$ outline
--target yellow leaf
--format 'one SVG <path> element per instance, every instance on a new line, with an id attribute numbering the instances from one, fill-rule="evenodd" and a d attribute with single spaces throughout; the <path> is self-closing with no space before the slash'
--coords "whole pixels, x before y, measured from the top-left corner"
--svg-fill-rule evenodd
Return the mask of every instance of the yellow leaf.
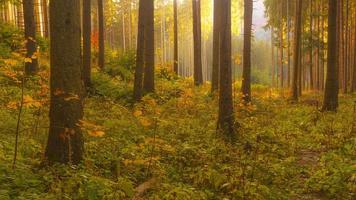
<path id="1" fill-rule="evenodd" d="M 142 118 L 141 117 L 140 122 L 142 125 L 142 126 L 147 127 L 151 125 L 151 123 L 148 119 L 144 118 Z"/>
<path id="2" fill-rule="evenodd" d="M 7 104 L 7 108 L 12 109 L 17 109 L 18 107 L 18 102 L 10 102 Z"/>
<path id="3" fill-rule="evenodd" d="M 138 110 L 137 110 L 132 114 L 136 117 L 142 116 L 142 111 Z"/>
<path id="4" fill-rule="evenodd" d="M 96 130 L 90 130 L 92 131 L 88 131 L 88 133 L 90 136 L 97 137 L 101 137 L 105 135 L 105 132 L 104 131 Z"/>
<path id="5" fill-rule="evenodd" d="M 31 58 L 27 58 L 27 56 L 24 60 L 25 63 L 32 63 L 32 59 Z"/>

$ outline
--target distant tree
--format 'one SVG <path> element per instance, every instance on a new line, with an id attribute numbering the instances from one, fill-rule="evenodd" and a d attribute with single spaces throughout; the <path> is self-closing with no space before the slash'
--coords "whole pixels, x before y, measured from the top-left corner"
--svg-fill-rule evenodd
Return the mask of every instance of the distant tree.
<path id="1" fill-rule="evenodd" d="M 83 79 L 85 87 L 88 88 L 91 86 L 91 0 L 84 0 L 82 1 L 83 5 L 83 11 L 82 17 L 83 17 L 82 21 L 83 27 Z"/>
<path id="2" fill-rule="evenodd" d="M 353 71 L 352 81 L 351 92 L 355 92 L 356 90 L 356 22 L 354 22 L 355 29 L 354 32 L 354 36 L 355 40 L 354 44 L 353 48 L 354 46 L 354 58 Z"/>
<path id="3" fill-rule="evenodd" d="M 213 29 L 213 55 L 212 74 L 212 87 L 211 89 L 212 93 L 218 90 L 219 85 L 219 81 L 220 55 L 220 50 L 219 52 L 220 44 L 220 34 L 221 30 L 220 28 L 221 24 L 220 20 L 221 10 L 221 0 L 214 0 L 214 10 Z"/>
<path id="4" fill-rule="evenodd" d="M 100 69 L 104 69 L 105 61 L 105 53 L 104 30 L 104 22 L 105 24 L 104 17 L 104 9 L 103 0 L 98 0 L 98 17 L 99 35 L 98 37 L 99 41 L 99 50 L 98 65 Z"/>
<path id="5" fill-rule="evenodd" d="M 231 53 L 231 0 L 221 0 L 221 8 L 223 12 L 221 14 L 221 23 L 220 48 L 220 80 L 219 103 L 219 111 L 218 126 L 220 130 L 222 130 L 225 135 L 230 138 L 234 138 L 234 118 L 233 113 L 232 90 L 232 73 L 231 64 L 232 60 Z"/>
<path id="6" fill-rule="evenodd" d="M 302 9 L 303 3 L 302 5 L 303 0 L 296 0 L 296 5 L 294 29 L 294 56 L 293 63 L 294 65 L 293 69 L 292 98 L 294 101 L 298 101 L 299 93 L 298 80 L 300 76 L 299 77 L 300 65 L 300 48 L 301 40 L 300 42 L 301 32 L 301 25 Z"/>
<path id="7" fill-rule="evenodd" d="M 199 85 L 203 84 L 202 67 L 201 47 L 201 17 L 200 4 L 200 0 L 192 0 L 193 16 L 193 30 L 194 50 L 194 81 L 195 85 Z"/>
<path id="8" fill-rule="evenodd" d="M 173 0 L 173 4 L 174 20 L 174 67 L 174 71 L 177 75 L 178 73 L 178 63 L 179 65 L 178 56 L 178 15 L 177 4 L 177 0 Z"/>
<path id="9" fill-rule="evenodd" d="M 244 39 L 243 60 L 243 70 L 242 89 L 243 101 L 248 104 L 251 100 L 251 43 L 252 27 L 253 5 L 253 0 L 244 0 Z"/>
<path id="10" fill-rule="evenodd" d="M 338 75 L 339 77 L 337 62 L 338 51 L 337 50 L 337 32 L 336 34 L 337 26 L 337 12 L 338 14 L 337 7 L 338 3 L 337 0 L 329 0 L 328 23 L 328 34 L 327 67 L 327 71 L 325 88 L 324 97 L 324 101 L 322 109 L 324 111 L 336 111 L 338 106 L 338 95 L 339 89 L 338 80 L 339 82 Z"/>
<path id="11" fill-rule="evenodd" d="M 34 9 L 34 0 L 26 0 L 22 1 L 24 13 L 24 24 L 25 28 L 24 30 L 26 42 L 26 56 L 27 58 L 31 58 L 31 62 L 26 62 L 25 67 L 26 74 L 35 74 L 38 70 L 38 62 L 37 55 L 34 54 L 37 52 L 36 31 L 36 25 Z"/>
<path id="12" fill-rule="evenodd" d="M 45 156 L 50 163 L 58 162 L 63 163 L 69 163 L 78 164 L 83 158 L 84 145 L 82 131 L 78 124 L 83 117 L 83 109 L 82 96 L 83 94 L 81 61 L 81 36 L 80 0 L 50 0 L 50 64 L 51 68 L 50 77 L 51 88 L 50 111 L 49 115 L 50 119 L 50 124 L 48 140 Z"/>

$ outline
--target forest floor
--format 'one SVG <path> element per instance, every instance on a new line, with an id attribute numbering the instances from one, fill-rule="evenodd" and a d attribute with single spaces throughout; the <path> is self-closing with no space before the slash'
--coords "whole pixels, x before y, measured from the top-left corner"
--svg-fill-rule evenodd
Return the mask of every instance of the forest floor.
<path id="1" fill-rule="evenodd" d="M 93 73 L 93 89 L 90 96 L 85 100 L 85 119 L 82 124 L 85 135 L 85 161 L 80 166 L 65 166 L 57 165 L 49 167 L 42 164 L 48 129 L 48 70 L 41 71 L 38 76 L 26 80 L 24 100 L 24 109 L 21 116 L 18 156 L 15 169 L 12 168 L 18 111 L 18 102 L 21 96 L 21 66 L 10 60 L 0 62 L 0 199 L 156 199 L 335 199 L 355 199 L 356 185 L 356 124 L 355 103 L 356 95 L 340 95 L 340 110 L 336 113 L 322 113 L 318 111 L 321 100 L 321 95 L 309 91 L 296 105 L 280 96 L 278 91 L 257 85 L 253 85 L 253 104 L 246 106 L 240 103 L 239 86 L 235 85 L 234 103 L 236 120 L 239 124 L 237 140 L 231 143 L 225 142 L 216 130 L 218 107 L 216 98 L 209 93 L 209 84 L 195 89 L 191 79 L 179 79 L 164 73 L 157 73 L 157 93 L 145 97 L 141 103 L 133 105 L 130 98 L 132 90 L 131 84 L 98 72 Z"/>

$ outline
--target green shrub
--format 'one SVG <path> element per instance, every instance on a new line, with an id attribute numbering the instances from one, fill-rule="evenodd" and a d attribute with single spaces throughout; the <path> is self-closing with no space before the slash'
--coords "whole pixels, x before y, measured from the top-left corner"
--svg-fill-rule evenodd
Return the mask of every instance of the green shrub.
<path id="1" fill-rule="evenodd" d="M 9 24 L 1 23 L 0 24 L 0 57 L 3 57 L 8 58 L 13 51 L 17 51 L 21 48 L 23 40 L 23 37 L 21 31 L 19 30 L 14 26 Z"/>
<path id="2" fill-rule="evenodd" d="M 134 51 L 129 51 L 125 53 L 120 54 L 114 51 L 110 53 L 107 53 L 107 62 L 105 66 L 105 72 L 114 77 L 120 77 L 121 80 L 125 80 L 128 81 L 133 80 L 133 76 L 135 67 L 136 60 Z"/>

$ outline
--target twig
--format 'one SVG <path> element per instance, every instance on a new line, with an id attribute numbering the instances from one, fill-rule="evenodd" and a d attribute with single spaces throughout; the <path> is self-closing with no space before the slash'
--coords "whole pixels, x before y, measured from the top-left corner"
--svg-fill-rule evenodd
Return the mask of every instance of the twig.
<path id="1" fill-rule="evenodd" d="M 12 168 L 15 169 L 16 162 L 18 149 L 18 146 L 19 132 L 21 120 L 21 116 L 23 108 L 24 100 L 24 96 L 25 78 L 25 69 L 23 69 L 22 83 L 21 86 L 21 100 L 18 114 L 17 119 L 16 135 L 15 140 L 15 150 L 14 155 L 13 164 Z"/>

